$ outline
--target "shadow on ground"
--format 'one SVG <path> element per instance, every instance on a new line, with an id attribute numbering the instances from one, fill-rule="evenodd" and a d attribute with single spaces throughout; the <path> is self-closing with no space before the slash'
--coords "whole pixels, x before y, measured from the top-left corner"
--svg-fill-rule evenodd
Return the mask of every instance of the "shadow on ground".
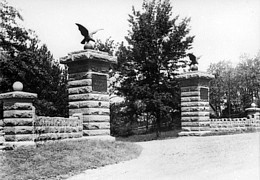
<path id="1" fill-rule="evenodd" d="M 157 137 L 155 132 L 147 134 L 137 135 L 133 135 L 125 137 L 116 137 L 116 141 L 133 142 L 140 142 L 156 140 L 169 139 L 177 138 L 178 137 L 178 133 L 182 131 L 179 129 L 177 130 L 165 131 L 161 132 L 161 133 L 160 137 Z"/>

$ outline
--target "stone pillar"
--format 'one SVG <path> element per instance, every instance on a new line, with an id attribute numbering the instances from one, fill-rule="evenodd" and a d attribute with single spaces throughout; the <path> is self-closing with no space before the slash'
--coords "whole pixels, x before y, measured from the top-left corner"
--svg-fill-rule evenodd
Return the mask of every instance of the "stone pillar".
<path id="1" fill-rule="evenodd" d="M 181 116 L 182 132 L 179 133 L 180 136 L 201 136 L 206 134 L 210 132 L 209 109 L 209 81 L 215 77 L 210 74 L 203 72 L 195 71 L 191 71 L 177 76 L 177 79 L 179 79 L 181 88 Z"/>
<path id="2" fill-rule="evenodd" d="M 3 124 L 5 143 L 3 144 L 16 146 L 23 145 L 34 145 L 34 128 L 35 112 L 35 108 L 32 103 L 35 98 L 37 98 L 37 94 L 25 92 L 22 91 L 23 87 L 22 83 L 16 82 L 13 86 L 14 91 L 12 92 L 4 93 L 0 94 L 0 99 L 3 103 Z"/>
<path id="3" fill-rule="evenodd" d="M 83 136 L 93 136 L 110 135 L 110 120 L 109 97 L 108 89 L 109 81 L 109 70 L 112 64 L 117 62 L 116 57 L 112 56 L 105 52 L 95 51 L 97 50 L 86 49 L 86 50 L 69 53 L 68 56 L 61 58 L 60 61 L 62 64 L 66 64 L 68 68 L 68 80 L 69 102 L 69 112 L 70 116 L 76 113 L 83 113 Z"/>
<path id="4" fill-rule="evenodd" d="M 5 141 L 4 137 L 3 124 L 3 106 L 1 105 L 3 105 L 1 101 L 0 102 L 0 151 L 3 147 L 4 148 L 3 144 Z"/>
<path id="5" fill-rule="evenodd" d="M 250 119 L 260 120 L 260 107 L 259 109 L 255 103 L 252 103 L 250 108 L 246 108 L 245 110 L 247 114 L 247 118 Z"/>

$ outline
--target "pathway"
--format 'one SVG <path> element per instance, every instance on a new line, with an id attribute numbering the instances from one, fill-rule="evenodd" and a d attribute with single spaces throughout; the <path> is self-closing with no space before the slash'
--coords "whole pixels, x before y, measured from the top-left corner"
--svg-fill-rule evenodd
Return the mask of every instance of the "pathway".
<path id="1" fill-rule="evenodd" d="M 244 134 L 220 136 L 196 137 L 183 137 L 172 139 L 136 143 L 143 147 L 142 154 L 136 159 L 129 161 L 92 170 L 88 170 L 81 174 L 72 177 L 67 180 L 158 180 L 170 180 L 174 179 L 179 180 L 250 180 L 260 180 L 260 133 L 251 133 L 249 134 Z"/>

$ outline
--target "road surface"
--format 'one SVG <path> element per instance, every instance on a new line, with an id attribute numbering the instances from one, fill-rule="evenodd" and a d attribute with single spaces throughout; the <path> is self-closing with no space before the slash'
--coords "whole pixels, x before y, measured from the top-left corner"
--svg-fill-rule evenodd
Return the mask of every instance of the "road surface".
<path id="1" fill-rule="evenodd" d="M 136 143 L 143 147 L 143 150 L 140 156 L 136 159 L 92 170 L 87 170 L 83 173 L 69 178 L 69 180 L 158 180 L 213 180 L 260 180 L 260 133 L 249 133 L 247 134 L 243 134 L 219 136 L 197 137 L 180 137 L 175 139 L 159 140 Z"/>

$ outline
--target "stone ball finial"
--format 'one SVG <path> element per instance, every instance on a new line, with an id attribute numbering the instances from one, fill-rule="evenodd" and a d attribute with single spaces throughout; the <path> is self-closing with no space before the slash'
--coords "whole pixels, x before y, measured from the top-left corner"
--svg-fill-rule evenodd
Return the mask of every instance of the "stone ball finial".
<path id="1" fill-rule="evenodd" d="M 198 71 L 198 66 L 196 64 L 192 64 L 194 65 L 191 65 L 190 70 L 193 71 Z"/>
<path id="2" fill-rule="evenodd" d="M 87 42 L 89 43 L 85 43 L 84 47 L 84 51 L 86 49 L 94 49 L 94 47 L 91 43 Z"/>
<path id="3" fill-rule="evenodd" d="M 252 108 L 256 108 L 258 106 L 254 103 L 252 103 L 251 106 Z"/>
<path id="4" fill-rule="evenodd" d="M 13 90 L 16 91 L 22 91 L 23 89 L 23 84 L 21 82 L 17 81 L 13 84 Z"/>

